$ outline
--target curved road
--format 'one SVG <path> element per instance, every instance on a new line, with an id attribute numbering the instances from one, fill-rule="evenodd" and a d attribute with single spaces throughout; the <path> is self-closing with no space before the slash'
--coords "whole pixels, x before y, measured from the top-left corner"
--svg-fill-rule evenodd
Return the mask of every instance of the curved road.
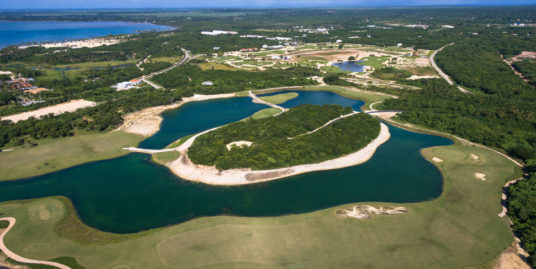
<path id="1" fill-rule="evenodd" d="M 144 76 L 142 76 L 142 80 L 151 86 L 156 89 L 160 89 L 163 88 L 163 87 L 149 80 L 151 78 L 155 76 L 169 71 L 183 64 L 190 59 L 190 53 L 187 49 L 186 51 L 183 47 L 181 49 L 185 54 L 182 60 L 176 63 L 169 67 L 159 71 L 151 73 L 151 74 Z"/>
<path id="2" fill-rule="evenodd" d="M 16 223 L 16 219 L 12 217 L 5 217 L 0 219 L 0 221 L 8 221 L 9 223 L 8 227 L 0 234 L 0 249 L 5 255 L 14 260 L 21 263 L 34 264 L 39 264 L 46 265 L 63 269 L 71 269 L 71 268 L 63 264 L 55 262 L 47 261 L 34 260 L 25 258 L 16 254 L 7 248 L 4 243 L 4 239 L 5 235 L 9 232 Z"/>
<path id="3" fill-rule="evenodd" d="M 438 52 L 442 51 L 445 48 L 454 44 L 453 42 L 442 47 L 437 50 L 431 55 L 429 59 L 431 64 L 435 70 L 439 73 L 442 78 L 446 80 L 449 85 L 454 85 L 454 83 L 447 74 L 444 73 L 437 65 L 434 59 L 434 58 Z M 460 91 L 464 93 L 473 93 L 469 91 L 458 85 L 459 86 L 457 86 Z"/>

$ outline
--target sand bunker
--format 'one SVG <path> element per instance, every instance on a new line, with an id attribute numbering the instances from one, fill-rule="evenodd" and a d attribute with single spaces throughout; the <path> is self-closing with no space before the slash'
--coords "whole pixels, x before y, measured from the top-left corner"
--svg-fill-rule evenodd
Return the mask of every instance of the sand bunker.
<path id="1" fill-rule="evenodd" d="M 382 215 L 394 215 L 407 213 L 409 211 L 404 207 L 381 207 L 377 208 L 372 206 L 366 205 L 357 205 L 359 206 L 354 206 L 352 210 L 337 210 L 336 213 L 339 216 L 347 218 L 364 219 L 369 219 L 371 216 L 371 214 Z"/>
<path id="2" fill-rule="evenodd" d="M 67 47 L 75 49 L 82 48 L 93 48 L 95 47 L 113 45 L 121 42 L 121 39 L 111 38 L 94 38 L 96 39 L 79 40 L 60 42 L 52 43 L 48 43 L 33 45 L 29 45 L 19 46 L 20 49 L 24 49 L 29 47 L 33 47 L 40 46 L 47 48 L 63 47 Z"/>
<path id="3" fill-rule="evenodd" d="M 46 115 L 50 114 L 57 115 L 68 112 L 73 112 L 79 109 L 95 106 L 97 104 L 94 102 L 80 99 L 78 100 L 72 100 L 68 102 L 55 105 L 51 106 L 44 107 L 36 110 L 25 112 L 9 116 L 3 117 L 2 116 L 1 120 L 10 120 L 16 123 L 16 122 L 29 119 L 30 117 L 39 118 Z"/>
<path id="4" fill-rule="evenodd" d="M 487 180 L 486 175 L 485 173 L 481 173 L 477 172 L 473 175 L 478 179 L 479 179 L 483 181 L 486 181 Z"/>
<path id="5" fill-rule="evenodd" d="M 241 141 L 237 141 L 229 143 L 226 146 L 227 150 L 231 150 L 233 146 L 236 146 L 240 148 L 243 147 L 248 147 L 252 145 L 252 142 L 248 141 L 243 141 L 243 140 Z"/>
<path id="6" fill-rule="evenodd" d="M 474 161 L 475 159 L 475 161 L 480 159 L 478 155 L 471 153 L 470 156 Z"/>
<path id="7" fill-rule="evenodd" d="M 432 160 L 435 162 L 439 163 L 443 162 L 443 160 L 437 157 L 433 157 Z"/>

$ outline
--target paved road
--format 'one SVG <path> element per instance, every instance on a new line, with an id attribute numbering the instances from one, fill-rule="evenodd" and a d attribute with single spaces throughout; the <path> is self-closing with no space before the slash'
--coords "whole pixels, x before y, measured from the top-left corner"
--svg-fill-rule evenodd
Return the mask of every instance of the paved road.
<path id="1" fill-rule="evenodd" d="M 435 70 L 439 73 L 442 78 L 446 80 L 449 85 L 454 85 L 454 83 L 447 74 L 444 73 L 437 65 L 434 59 L 437 53 L 441 51 L 445 48 L 454 44 L 455 43 L 451 43 L 449 44 L 444 46 L 434 52 L 430 57 L 430 62 Z M 472 93 L 460 86 L 457 86 L 460 91 L 464 93 Z"/>
<path id="2" fill-rule="evenodd" d="M 184 56 L 182 60 L 176 63 L 169 67 L 159 71 L 151 73 L 151 74 L 143 76 L 142 80 L 151 86 L 156 89 L 160 89 L 163 88 L 163 87 L 149 80 L 151 78 L 155 76 L 169 71 L 183 64 L 189 60 L 190 58 L 190 53 L 189 51 L 182 48 L 180 49 L 184 52 Z"/>

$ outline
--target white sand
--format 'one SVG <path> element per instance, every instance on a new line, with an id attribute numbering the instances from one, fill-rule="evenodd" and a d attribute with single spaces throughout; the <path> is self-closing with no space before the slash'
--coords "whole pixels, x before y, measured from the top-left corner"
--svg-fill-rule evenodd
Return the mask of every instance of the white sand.
<path id="1" fill-rule="evenodd" d="M 366 205 L 359 205 L 353 207 L 351 211 L 349 210 L 339 210 L 335 213 L 340 216 L 345 217 L 360 219 L 369 219 L 371 216 L 371 214 L 382 215 L 391 215 L 402 214 L 407 213 L 407 209 L 404 207 L 393 207 L 395 208 L 387 207 L 381 207 L 377 208 L 372 206 Z"/>
<path id="2" fill-rule="evenodd" d="M 443 160 L 437 157 L 433 157 L 432 160 L 435 162 L 439 163 L 443 162 Z"/>
<path id="3" fill-rule="evenodd" d="M 471 153 L 470 156 L 473 160 L 479 160 L 479 156 L 475 154 Z"/>
<path id="4" fill-rule="evenodd" d="M 33 47 L 40 46 L 47 48 L 63 47 L 67 47 L 76 49 L 85 47 L 90 48 L 102 46 L 106 46 L 116 44 L 121 42 L 121 39 L 111 38 L 94 38 L 96 39 L 78 40 L 61 42 L 30 45 L 19 46 L 20 49 L 24 49 L 29 47 Z"/>
<path id="5" fill-rule="evenodd" d="M 95 106 L 96 104 L 95 102 L 89 101 L 82 99 L 77 100 L 72 100 L 68 102 L 55 105 L 51 106 L 44 107 L 36 110 L 25 112 L 4 117 L 1 118 L 1 120 L 10 120 L 16 123 L 21 120 L 26 120 L 31 117 L 38 118 L 53 113 L 51 114 L 57 115 L 68 112 L 73 112 L 79 109 L 89 107 Z"/>
<path id="6" fill-rule="evenodd" d="M 387 141 L 390 137 L 390 133 L 387 125 L 381 123 L 381 128 L 379 136 L 366 146 L 358 151 L 345 156 L 314 164 L 307 164 L 283 168 L 267 170 L 235 169 L 220 171 L 213 167 L 193 164 L 189 159 L 187 155 L 187 150 L 193 143 L 198 136 L 216 129 L 219 127 L 208 130 L 201 133 L 190 138 L 177 149 L 181 154 L 180 158 L 168 164 L 168 167 L 178 176 L 184 179 L 212 185 L 242 185 L 268 181 L 308 172 L 326 170 L 337 169 L 357 165 L 365 162 L 371 158 L 378 147 Z"/>
<path id="7" fill-rule="evenodd" d="M 188 102 L 199 101 L 222 98 L 227 98 L 235 96 L 234 94 L 199 95 L 197 94 L 191 97 L 186 97 L 180 102 L 170 105 L 152 107 L 128 114 L 129 115 L 124 116 L 124 123 L 115 131 L 123 131 L 129 133 L 138 134 L 147 137 L 151 136 L 160 130 L 160 125 L 163 119 L 160 115 L 165 110 L 177 108 Z"/>
<path id="8" fill-rule="evenodd" d="M 439 78 L 439 76 L 431 75 L 420 76 L 416 75 L 412 75 L 411 77 L 407 78 L 407 80 L 413 80 L 424 79 L 428 79 Z"/>
<path id="9" fill-rule="evenodd" d="M 248 147 L 252 145 L 252 142 L 250 141 L 246 141 L 242 140 L 240 141 L 235 141 L 227 144 L 226 146 L 227 150 L 231 150 L 233 146 L 242 147 Z"/>
<path id="10" fill-rule="evenodd" d="M 474 174 L 477 179 L 483 180 L 481 181 L 485 181 L 487 180 L 486 175 L 485 173 L 481 173 L 478 172 L 474 173 Z"/>

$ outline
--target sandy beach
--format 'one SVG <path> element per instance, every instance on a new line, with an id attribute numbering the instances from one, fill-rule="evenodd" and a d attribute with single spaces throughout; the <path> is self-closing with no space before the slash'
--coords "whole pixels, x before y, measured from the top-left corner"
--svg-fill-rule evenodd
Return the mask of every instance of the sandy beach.
<path id="1" fill-rule="evenodd" d="M 63 103 L 51 106 L 44 107 L 36 110 L 20 113 L 0 118 L 3 120 L 10 120 L 16 123 L 21 120 L 26 120 L 30 118 L 30 117 L 39 118 L 46 115 L 50 114 L 57 115 L 68 112 L 73 112 L 79 109 L 95 106 L 96 104 L 95 102 L 89 101 L 82 99 L 77 100 L 72 100 L 68 102 Z"/>
<path id="2" fill-rule="evenodd" d="M 276 169 L 266 170 L 236 169 L 232 169 L 220 171 L 215 168 L 192 163 L 187 154 L 188 149 L 193 143 L 198 136 L 218 128 L 208 130 L 190 138 L 176 149 L 182 154 L 180 158 L 166 165 L 178 176 L 184 179 L 212 185 L 242 185 L 263 182 L 282 178 L 294 175 L 315 171 L 329 170 L 342 168 L 357 165 L 368 161 L 373 155 L 378 147 L 387 141 L 390 137 L 390 133 L 387 125 L 381 123 L 380 135 L 365 147 L 353 153 L 337 158 L 318 163 L 300 165 Z"/>
<path id="3" fill-rule="evenodd" d="M 138 111 L 129 114 L 124 117 L 124 123 L 115 131 L 123 131 L 129 133 L 138 134 L 147 137 L 151 136 L 160 130 L 160 125 L 163 119 L 160 115 L 165 110 L 177 108 L 186 103 L 191 102 L 215 99 L 235 97 L 234 93 L 229 94 L 202 95 L 196 94 L 191 97 L 185 97 L 182 101 L 169 105 L 151 107 Z"/>
<path id="4" fill-rule="evenodd" d="M 31 45 L 27 45 L 19 46 L 20 49 L 24 49 L 30 47 L 34 47 L 41 46 L 47 48 L 66 47 L 75 49 L 82 48 L 90 48 L 102 46 L 106 46 L 116 44 L 121 42 L 121 39 L 115 38 L 96 38 L 94 39 L 78 40 L 59 42 L 51 43 L 47 43 Z"/>

